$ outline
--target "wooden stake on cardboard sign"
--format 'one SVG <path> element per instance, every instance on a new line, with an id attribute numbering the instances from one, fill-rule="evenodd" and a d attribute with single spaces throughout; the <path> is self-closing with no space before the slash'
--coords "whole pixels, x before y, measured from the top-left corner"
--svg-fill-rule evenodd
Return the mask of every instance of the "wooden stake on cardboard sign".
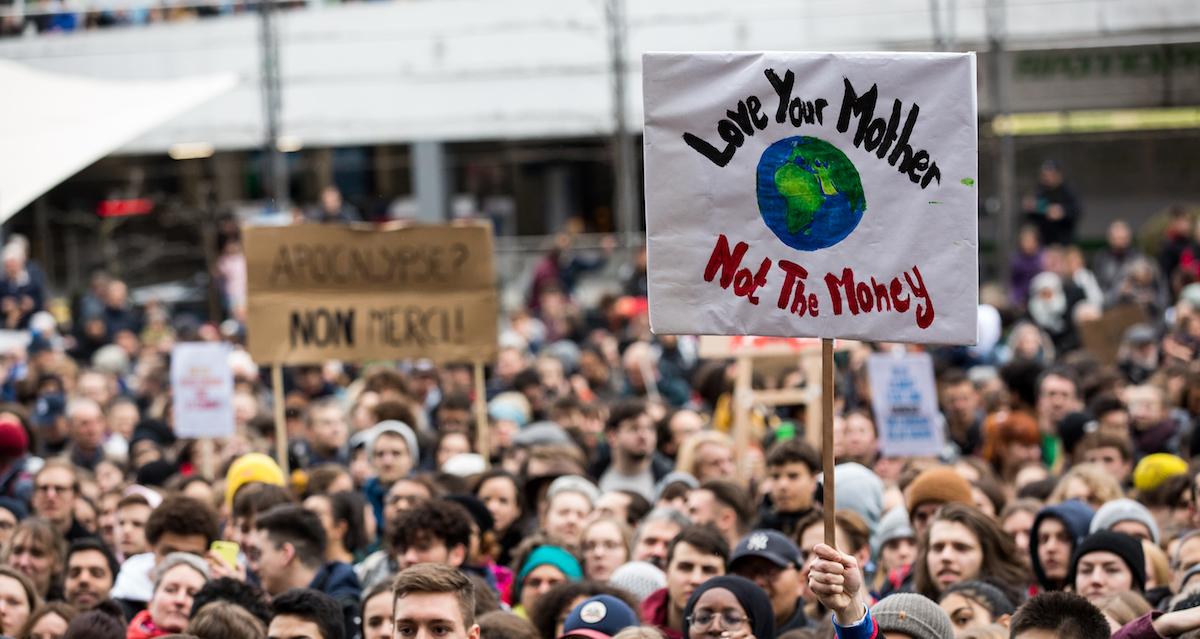
<path id="1" fill-rule="evenodd" d="M 734 457 L 736 466 L 735 476 L 738 482 L 744 485 L 748 479 L 748 471 L 745 460 L 750 432 L 750 414 L 752 399 L 752 359 L 747 356 L 738 356 L 737 361 L 737 369 L 731 404 L 733 419 Z"/>
<path id="2" fill-rule="evenodd" d="M 272 365 L 272 377 L 276 449 L 277 462 L 282 470 L 286 481 L 290 484 L 289 478 L 290 474 L 288 460 L 288 440 L 286 422 L 285 402 L 282 367 L 278 362 Z"/>
<path id="3" fill-rule="evenodd" d="M 834 479 L 833 408 L 834 398 L 834 377 L 833 340 L 825 337 L 822 341 L 821 385 L 822 397 L 821 405 L 822 409 L 822 467 L 824 472 L 823 493 L 824 539 L 826 544 L 836 548 L 836 509 Z"/>
<path id="4" fill-rule="evenodd" d="M 200 463 L 201 476 L 208 481 L 212 481 L 214 477 L 215 461 L 214 444 L 214 440 L 209 437 L 198 439 L 197 443 L 199 449 L 201 464 Z"/>
<path id="5" fill-rule="evenodd" d="M 474 406 L 476 414 L 476 452 L 483 457 L 486 464 L 490 465 L 490 431 L 488 415 L 484 369 L 484 363 L 477 360 L 474 364 L 474 381 L 475 391 Z"/>

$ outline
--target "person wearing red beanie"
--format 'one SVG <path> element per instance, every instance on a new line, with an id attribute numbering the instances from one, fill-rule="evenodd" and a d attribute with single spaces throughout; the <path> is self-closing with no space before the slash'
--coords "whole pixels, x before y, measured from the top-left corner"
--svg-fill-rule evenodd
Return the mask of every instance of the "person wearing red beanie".
<path id="1" fill-rule="evenodd" d="M 28 432 L 19 420 L 10 413 L 0 413 L 0 496 L 16 498 L 27 502 L 31 497 L 33 489 L 33 478 L 26 468 L 30 445 Z"/>

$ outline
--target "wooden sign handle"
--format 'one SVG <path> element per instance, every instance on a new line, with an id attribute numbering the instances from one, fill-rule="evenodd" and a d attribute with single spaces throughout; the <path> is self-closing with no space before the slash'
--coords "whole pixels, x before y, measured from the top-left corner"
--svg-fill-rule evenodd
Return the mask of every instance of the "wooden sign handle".
<path id="1" fill-rule="evenodd" d="M 745 485 L 749 478 L 748 468 L 746 461 L 751 425 L 752 380 L 753 360 L 747 356 L 738 356 L 737 361 L 736 379 L 731 399 L 732 417 L 733 415 L 732 433 L 734 441 L 734 457 L 736 465 L 735 476 L 737 482 Z"/>
<path id="2" fill-rule="evenodd" d="M 484 363 L 477 360 L 474 364 L 474 405 L 476 421 L 476 440 L 475 445 L 477 453 L 482 456 L 486 464 L 490 466 L 490 428 L 489 424 L 484 367 Z"/>
<path id="3" fill-rule="evenodd" d="M 285 401 L 283 381 L 282 365 L 277 363 L 272 365 L 272 377 L 276 449 L 277 462 L 282 470 L 286 482 L 290 487 L 290 474 L 288 460 L 288 440 L 286 422 Z"/>
<path id="4" fill-rule="evenodd" d="M 824 471 L 823 493 L 824 539 L 826 544 L 836 548 L 836 511 L 834 469 L 835 465 L 833 435 L 834 373 L 833 348 L 833 339 L 824 338 L 822 342 L 821 386 L 822 394 L 822 467 Z"/>

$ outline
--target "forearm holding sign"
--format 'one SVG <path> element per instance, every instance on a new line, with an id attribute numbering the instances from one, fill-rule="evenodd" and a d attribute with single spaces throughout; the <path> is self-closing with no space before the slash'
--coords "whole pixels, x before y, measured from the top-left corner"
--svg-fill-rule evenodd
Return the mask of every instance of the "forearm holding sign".
<path id="1" fill-rule="evenodd" d="M 824 606 L 834 612 L 835 624 L 839 626 L 854 626 L 864 619 L 866 608 L 862 594 L 863 578 L 856 559 L 825 544 L 819 544 L 813 548 L 818 558 L 810 569 L 809 578 L 809 586 Z"/>

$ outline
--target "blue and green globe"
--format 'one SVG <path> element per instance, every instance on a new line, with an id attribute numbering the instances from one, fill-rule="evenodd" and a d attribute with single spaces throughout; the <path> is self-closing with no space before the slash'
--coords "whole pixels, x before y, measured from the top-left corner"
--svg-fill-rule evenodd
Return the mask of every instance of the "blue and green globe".
<path id="1" fill-rule="evenodd" d="M 762 153 L 757 168 L 757 196 L 760 213 L 765 223 L 783 243 L 797 250 L 812 251 L 833 246 L 845 238 L 856 228 L 866 208 L 865 197 L 859 175 L 853 163 L 835 146 L 818 138 L 807 136 L 794 136 L 774 142 Z"/>

